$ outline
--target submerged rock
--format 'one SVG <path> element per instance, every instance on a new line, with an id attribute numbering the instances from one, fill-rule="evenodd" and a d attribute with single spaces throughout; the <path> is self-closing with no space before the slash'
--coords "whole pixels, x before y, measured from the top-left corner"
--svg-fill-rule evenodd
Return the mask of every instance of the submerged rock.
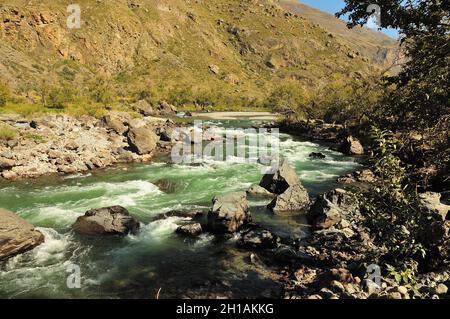
<path id="1" fill-rule="evenodd" d="M 278 245 L 280 238 L 269 231 L 264 229 L 252 229 L 247 231 L 242 234 L 237 242 L 237 246 L 239 247 L 253 249 L 261 249 L 274 248 Z"/>
<path id="2" fill-rule="evenodd" d="M 326 157 L 323 153 L 315 152 L 311 152 L 313 153 L 309 154 L 309 157 L 312 159 L 325 159 Z"/>
<path id="3" fill-rule="evenodd" d="M 34 226 L 12 212 L 0 208 L 0 260 L 5 260 L 16 255 L 23 253 L 30 250 L 43 243 L 45 239 L 43 234 L 35 229 Z"/>
<path id="4" fill-rule="evenodd" d="M 139 222 L 129 214 L 129 212 L 124 208 L 120 206 L 112 206 L 103 208 L 90 210 L 86 212 L 84 216 L 79 217 L 73 227 L 74 231 L 81 234 L 90 235 L 125 235 L 129 233 L 136 233 L 140 226 Z"/>
<path id="5" fill-rule="evenodd" d="M 213 200 L 213 206 L 207 217 L 208 221 L 208 226 L 213 233 L 232 233 L 237 231 L 239 227 L 251 221 L 251 217 L 247 199 L 245 192 L 233 192 L 235 193 L 230 193 L 220 196 L 216 196 Z"/>
<path id="6" fill-rule="evenodd" d="M 258 185 L 253 185 L 246 191 L 248 195 L 254 196 L 267 197 L 273 197 L 277 195 L 270 192 L 264 188 Z"/>

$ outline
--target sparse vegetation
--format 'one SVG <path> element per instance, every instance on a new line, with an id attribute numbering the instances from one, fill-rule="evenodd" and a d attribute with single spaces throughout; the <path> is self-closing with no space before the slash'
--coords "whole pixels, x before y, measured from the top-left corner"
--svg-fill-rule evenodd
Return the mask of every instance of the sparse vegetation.
<path id="1" fill-rule="evenodd" d="M 13 128 L 8 125 L 4 124 L 0 124 L 0 140 L 11 140 L 15 138 L 17 134 L 17 131 Z"/>

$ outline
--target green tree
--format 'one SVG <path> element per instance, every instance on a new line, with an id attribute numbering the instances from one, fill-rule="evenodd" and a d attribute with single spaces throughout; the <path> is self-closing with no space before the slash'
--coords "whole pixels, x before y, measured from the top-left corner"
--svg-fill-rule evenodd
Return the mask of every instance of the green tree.
<path id="1" fill-rule="evenodd" d="M 387 78 L 387 84 L 394 87 L 383 104 L 380 120 L 387 119 L 386 123 L 394 127 L 417 128 L 421 129 L 432 127 L 438 123 L 441 117 L 450 113 L 450 80 L 449 76 L 450 68 L 450 2 L 445 0 L 422 0 L 410 1 L 388 0 L 364 0 L 360 1 L 346 0 L 346 6 L 341 12 L 337 13 L 338 16 L 349 15 L 349 26 L 364 25 L 372 14 L 366 10 L 372 4 L 378 4 L 381 10 L 380 28 L 395 28 L 400 31 L 403 50 L 406 54 L 406 64 L 398 75 Z"/>
<path id="2" fill-rule="evenodd" d="M 305 106 L 308 100 L 308 97 L 305 91 L 302 87 L 295 83 L 287 83 L 278 86 L 271 92 L 266 102 L 266 106 L 274 110 L 285 114 L 289 118 L 300 116 L 305 116 Z"/>
<path id="3" fill-rule="evenodd" d="M 0 82 L 0 107 L 3 106 L 5 106 L 7 101 L 9 100 L 11 96 L 11 92 L 9 87 L 6 83 Z"/>

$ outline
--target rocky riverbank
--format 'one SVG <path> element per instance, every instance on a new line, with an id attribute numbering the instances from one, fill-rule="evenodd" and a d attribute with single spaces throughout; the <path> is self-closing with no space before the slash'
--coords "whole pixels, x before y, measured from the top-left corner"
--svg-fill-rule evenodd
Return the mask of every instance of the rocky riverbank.
<path id="1" fill-rule="evenodd" d="M 134 117 L 128 113 L 112 111 L 100 119 L 89 116 L 73 117 L 66 115 L 46 115 L 31 120 L 15 115 L 0 115 L 0 125 L 13 133 L 9 136 L 0 140 L 0 177 L 11 181 L 26 178 L 34 178 L 42 175 L 58 173 L 63 174 L 70 174 L 104 168 L 118 163 L 141 162 L 151 160 L 156 154 L 169 152 L 171 148 L 171 133 L 175 125 L 170 119 L 163 117 L 144 116 Z"/>

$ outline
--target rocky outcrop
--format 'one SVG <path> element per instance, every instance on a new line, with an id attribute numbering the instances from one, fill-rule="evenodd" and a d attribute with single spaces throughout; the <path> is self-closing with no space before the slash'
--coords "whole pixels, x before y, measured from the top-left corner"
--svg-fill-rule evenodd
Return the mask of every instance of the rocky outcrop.
<path id="1" fill-rule="evenodd" d="M 236 232 L 239 228 L 247 223 L 251 220 L 247 198 L 245 192 L 235 192 L 220 196 L 216 196 L 213 200 L 213 206 L 207 215 L 208 227 L 211 232 L 216 233 L 231 233 Z"/>
<path id="2" fill-rule="evenodd" d="M 140 155 L 150 154 L 156 149 L 157 145 L 158 138 L 152 128 L 148 127 L 138 127 L 130 129 L 128 133 L 128 142 L 131 150 L 136 153 Z"/>
<path id="3" fill-rule="evenodd" d="M 286 191 L 290 187 L 296 185 L 300 183 L 299 179 L 294 169 L 290 167 L 286 159 L 281 159 L 278 167 L 274 174 L 266 174 L 262 179 L 259 185 L 267 190 L 272 193 L 277 194 L 281 194 Z"/>
<path id="4" fill-rule="evenodd" d="M 356 204 L 354 198 L 345 190 L 337 188 L 327 193 L 319 195 L 317 199 L 310 209 L 308 217 L 311 222 L 313 229 L 319 230 L 322 229 L 327 229 L 338 224 L 344 219 L 348 212 L 356 208 Z"/>
<path id="5" fill-rule="evenodd" d="M 23 253 L 32 249 L 43 243 L 45 239 L 43 234 L 34 228 L 35 227 L 17 215 L 9 211 L 0 208 L 0 261 L 5 260 L 16 255 Z"/>
<path id="6" fill-rule="evenodd" d="M 84 216 L 79 217 L 73 226 L 73 230 L 79 234 L 90 235 L 125 235 L 129 233 L 136 233 L 140 226 L 139 222 L 129 214 L 129 212 L 124 208 L 120 206 L 112 206 L 103 208 L 90 210 L 86 212 Z"/>
<path id="7" fill-rule="evenodd" d="M 285 191 L 281 194 L 276 197 L 268 206 L 270 210 L 276 213 L 281 212 L 287 212 L 300 211 L 307 207 L 310 203 L 309 195 L 306 189 L 300 184 L 297 184 L 290 187 Z"/>
<path id="8" fill-rule="evenodd" d="M 345 154 L 350 155 L 363 155 L 364 153 L 364 149 L 360 141 L 352 136 L 349 136 L 344 139 L 340 150 Z"/>

